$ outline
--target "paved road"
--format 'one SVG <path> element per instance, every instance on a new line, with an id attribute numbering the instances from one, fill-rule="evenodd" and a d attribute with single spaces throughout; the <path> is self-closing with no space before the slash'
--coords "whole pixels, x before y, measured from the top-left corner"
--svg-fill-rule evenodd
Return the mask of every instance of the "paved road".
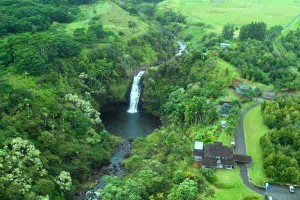
<path id="1" fill-rule="evenodd" d="M 247 187 L 256 192 L 263 195 L 268 195 L 274 198 L 272 199 L 275 200 L 300 200 L 300 188 L 296 188 L 294 194 L 290 193 L 288 187 L 286 186 L 271 185 L 271 188 L 266 193 L 264 189 L 255 186 L 249 181 L 248 170 L 247 166 L 243 164 L 239 164 L 240 172 L 243 182 Z M 259 102 L 250 106 L 243 110 L 240 116 L 235 142 L 236 142 L 236 148 L 235 150 L 236 154 L 246 155 L 246 149 L 244 133 L 243 126 L 243 120 L 248 111 L 255 107 L 259 105 L 260 104 Z"/>
<path id="2" fill-rule="evenodd" d="M 238 124 L 238 128 L 236 134 L 235 142 L 236 146 L 235 151 L 236 154 L 244 155 L 248 155 L 246 153 L 246 149 L 244 133 L 243 128 L 243 121 L 244 117 L 247 113 L 250 110 L 255 107 L 259 105 L 261 103 L 256 103 L 252 105 L 243 110 L 240 116 L 239 122 Z"/>

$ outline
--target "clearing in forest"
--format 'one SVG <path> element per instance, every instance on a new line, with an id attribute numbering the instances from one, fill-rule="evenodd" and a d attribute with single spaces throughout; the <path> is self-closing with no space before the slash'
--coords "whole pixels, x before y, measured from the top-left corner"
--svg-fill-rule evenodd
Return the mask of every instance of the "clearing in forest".
<path id="1" fill-rule="evenodd" d="M 74 22 L 67 25 L 66 27 L 69 32 L 73 33 L 74 30 L 78 28 L 88 28 L 91 21 L 93 19 L 100 22 L 103 26 L 106 31 L 112 31 L 118 34 L 121 32 L 126 36 L 130 36 L 130 37 L 141 34 L 145 33 L 148 29 L 148 24 L 140 20 L 137 16 L 131 15 L 125 10 L 120 7 L 116 4 L 112 2 L 99 1 L 94 4 L 84 5 L 80 6 L 81 13 L 79 19 Z M 129 22 L 134 22 L 137 26 L 129 28 Z"/>

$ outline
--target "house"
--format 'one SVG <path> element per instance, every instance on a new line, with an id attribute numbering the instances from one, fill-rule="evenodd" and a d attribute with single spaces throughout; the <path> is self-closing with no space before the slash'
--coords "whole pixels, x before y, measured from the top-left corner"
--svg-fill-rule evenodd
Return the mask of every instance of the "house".
<path id="1" fill-rule="evenodd" d="M 204 153 L 202 161 L 202 165 L 203 167 L 214 168 L 221 168 L 230 169 L 234 168 L 233 151 L 233 149 L 223 145 L 221 142 L 216 142 L 213 144 L 208 144 L 204 146 Z"/>
<path id="2" fill-rule="evenodd" d="M 254 88 L 253 88 L 245 84 L 241 84 L 239 85 L 234 87 L 237 94 L 240 95 L 246 95 L 250 93 L 252 91 L 256 89 Z"/>
<path id="3" fill-rule="evenodd" d="M 224 48 L 229 47 L 232 45 L 228 43 L 220 43 L 220 47 Z"/>
<path id="4" fill-rule="evenodd" d="M 262 94 L 262 98 L 269 100 L 274 100 L 276 97 L 276 92 L 270 91 L 263 91 Z"/>
<path id="5" fill-rule="evenodd" d="M 231 106 L 229 103 L 225 103 L 221 105 L 220 110 L 220 116 L 225 117 L 226 117 L 230 114 L 230 110 Z"/>
<path id="6" fill-rule="evenodd" d="M 252 159 L 250 156 L 242 155 L 238 155 L 233 153 L 233 147 L 223 146 L 222 142 L 215 142 L 212 144 L 205 144 L 204 146 L 203 142 L 196 141 L 194 147 L 194 154 L 193 152 L 195 162 L 199 162 L 204 168 L 210 168 L 229 169 L 233 169 L 235 164 L 238 163 L 248 164 L 252 164 Z"/>

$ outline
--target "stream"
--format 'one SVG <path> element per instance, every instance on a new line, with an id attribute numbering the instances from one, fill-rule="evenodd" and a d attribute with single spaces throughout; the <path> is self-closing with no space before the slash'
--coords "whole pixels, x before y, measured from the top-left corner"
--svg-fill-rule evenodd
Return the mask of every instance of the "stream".
<path id="1" fill-rule="evenodd" d="M 179 51 L 176 55 L 176 56 L 180 56 L 184 54 L 187 54 L 188 52 L 188 51 L 187 47 L 183 41 L 178 41 L 179 47 Z"/>
<path id="2" fill-rule="evenodd" d="M 125 105 L 113 105 L 113 111 L 108 112 L 101 115 L 105 127 L 110 133 L 123 138 L 125 140 L 118 145 L 115 152 L 110 160 L 110 165 L 102 167 L 98 174 L 99 174 L 98 182 L 93 188 L 86 192 L 84 199 L 87 200 L 96 200 L 101 198 L 99 192 L 96 191 L 104 188 L 106 184 L 105 180 L 105 176 L 116 176 L 120 178 L 123 177 L 124 173 L 123 161 L 126 157 L 130 156 L 131 150 L 131 142 L 135 139 L 139 137 L 144 137 L 153 132 L 157 128 L 161 125 L 159 118 L 147 113 L 138 110 L 140 97 L 142 89 L 141 84 L 142 77 L 146 71 L 141 71 L 135 76 L 134 76 L 130 94 L 129 108 Z"/>
<path id="3" fill-rule="evenodd" d="M 98 182 L 95 186 L 85 193 L 84 200 L 96 200 L 101 199 L 100 194 L 97 190 L 102 189 L 106 186 L 105 176 L 116 176 L 120 178 L 124 177 L 124 169 L 123 160 L 131 155 L 131 142 L 135 139 L 139 137 L 144 137 L 153 132 L 157 128 L 161 125 L 160 119 L 148 113 L 138 110 L 142 91 L 141 81 L 145 73 L 144 69 L 136 74 L 133 78 L 130 95 L 129 103 L 129 107 L 122 105 L 113 105 L 113 111 L 108 112 L 101 115 L 104 124 L 106 129 L 111 133 L 124 139 L 125 140 L 118 145 L 115 152 L 110 160 L 110 164 L 107 166 L 103 166 L 99 172 L 98 171 L 99 177 Z M 180 56 L 188 53 L 187 47 L 183 41 L 178 41 L 179 46 L 179 50 L 176 56 Z"/>

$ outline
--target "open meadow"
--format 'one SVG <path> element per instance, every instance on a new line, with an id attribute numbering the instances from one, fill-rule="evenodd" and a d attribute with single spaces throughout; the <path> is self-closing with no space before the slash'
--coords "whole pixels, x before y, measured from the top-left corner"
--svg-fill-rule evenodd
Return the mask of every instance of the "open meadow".
<path id="1" fill-rule="evenodd" d="M 103 25 L 104 30 L 109 31 L 115 32 L 116 34 L 123 33 L 126 39 L 128 39 L 141 34 L 145 33 L 148 29 L 148 24 L 140 20 L 137 16 L 131 15 L 126 11 L 113 2 L 107 1 L 99 1 L 94 4 L 83 5 L 79 6 L 81 11 L 80 16 L 77 20 L 65 26 L 66 30 L 71 34 L 78 28 L 82 28 L 86 29 L 89 27 L 89 23 L 93 20 L 99 22 Z M 129 27 L 130 22 L 136 23 L 136 27 Z M 56 22 L 55 24 L 57 27 L 58 25 Z"/>
<path id="2" fill-rule="evenodd" d="M 296 3 L 292 0 L 226 0 L 222 1 L 202 0 L 165 0 L 159 5 L 163 9 L 173 9 L 181 13 L 186 16 L 189 22 L 203 22 L 209 24 L 214 25 L 216 29 L 220 29 L 224 24 L 231 23 L 235 24 L 239 26 L 249 23 L 253 21 L 262 21 L 270 25 L 279 25 L 286 26 L 299 14 L 300 4 Z"/>

